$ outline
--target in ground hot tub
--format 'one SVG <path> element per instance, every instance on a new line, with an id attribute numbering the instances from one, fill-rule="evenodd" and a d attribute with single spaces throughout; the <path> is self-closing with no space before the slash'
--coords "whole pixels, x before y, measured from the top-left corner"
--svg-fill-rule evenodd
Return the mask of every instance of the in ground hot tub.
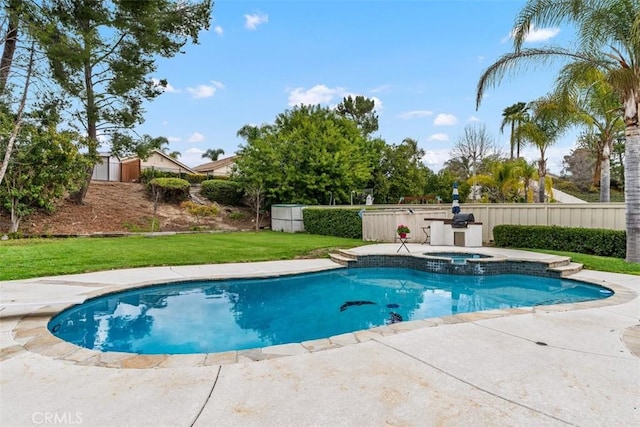
<path id="1" fill-rule="evenodd" d="M 429 252 L 424 254 L 425 256 L 430 257 L 442 258 L 446 258 L 450 259 L 452 264 L 464 264 L 470 259 L 479 259 L 492 258 L 492 256 L 478 253 L 454 252 Z"/>

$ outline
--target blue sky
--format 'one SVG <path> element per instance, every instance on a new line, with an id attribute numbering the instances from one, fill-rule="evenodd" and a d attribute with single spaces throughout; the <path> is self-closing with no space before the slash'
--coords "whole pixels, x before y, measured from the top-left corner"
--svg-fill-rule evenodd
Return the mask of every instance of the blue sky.
<path id="1" fill-rule="evenodd" d="M 534 69 L 509 77 L 499 87 L 488 90 L 479 111 L 475 109 L 476 84 L 483 70 L 511 48 L 510 32 L 517 13 L 526 2 L 515 0 L 314 1 L 310 0 L 266 1 L 218 0 L 215 5 L 210 30 L 201 34 L 200 45 L 187 45 L 183 55 L 160 61 L 154 77 L 167 79 L 170 85 L 162 95 L 146 106 L 146 122 L 136 130 L 140 133 L 170 138 L 170 150 L 181 151 L 180 161 L 192 167 L 207 161 L 200 156 L 207 148 L 223 148 L 226 157 L 233 155 L 244 141 L 235 135 L 244 124 L 272 123 L 277 115 L 301 103 L 335 106 L 347 95 L 362 95 L 375 99 L 379 116 L 379 135 L 389 143 L 399 144 L 405 137 L 415 138 L 427 154 L 423 160 L 434 171 L 438 171 L 467 124 L 483 122 L 500 147 L 508 154 L 509 134 L 499 132 L 503 109 L 517 102 L 528 102 L 544 95 L 551 89 L 557 67 Z M 564 28 L 537 28 L 530 34 L 529 47 L 563 43 L 572 34 Z M 563 157 L 572 147 L 576 136 L 572 132 L 548 151 L 550 171 L 560 173 Z M 530 147 L 523 152 L 529 162 L 537 158 L 537 152 Z"/>

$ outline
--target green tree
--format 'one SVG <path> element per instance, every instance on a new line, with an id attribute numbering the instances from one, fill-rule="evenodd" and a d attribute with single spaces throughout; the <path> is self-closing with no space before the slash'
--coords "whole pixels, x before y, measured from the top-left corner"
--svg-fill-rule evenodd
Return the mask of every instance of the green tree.
<path id="1" fill-rule="evenodd" d="M 516 158 L 520 158 L 520 150 L 522 146 L 522 142 L 518 137 L 517 131 L 521 123 L 525 122 L 528 119 L 527 104 L 523 102 L 519 102 L 517 103 L 505 108 L 502 114 L 503 118 L 500 129 L 501 133 L 502 133 L 507 125 L 510 125 L 510 159 L 514 159 L 514 149 L 517 150 Z"/>
<path id="2" fill-rule="evenodd" d="M 21 129 L 5 179 L 0 188 L 0 201 L 1 207 L 11 214 L 11 226 L 10 233 L 18 231 L 21 219 L 39 209 L 51 213 L 55 208 L 55 202 L 64 196 L 68 190 L 73 190 L 78 178 L 83 175 L 87 162 L 85 157 L 80 154 L 77 148 L 77 133 L 68 131 L 58 132 L 54 123 L 46 126 L 27 123 Z"/>
<path id="3" fill-rule="evenodd" d="M 387 202 L 396 203 L 404 196 L 419 196 L 423 195 L 427 184 L 427 179 L 431 172 L 424 164 L 422 160 L 425 154 L 423 150 L 418 147 L 417 141 L 411 138 L 405 138 L 400 145 L 387 145 L 384 150 L 383 154 L 381 171 L 386 184 L 386 194 L 383 199 L 381 192 L 376 192 L 375 195 L 377 203 Z"/>
<path id="4" fill-rule="evenodd" d="M 353 121 L 339 115 L 331 109 L 318 106 L 307 106 L 301 105 L 278 115 L 274 123 L 258 127 L 246 125 L 238 131 L 238 135 L 247 140 L 238 153 L 235 177 L 245 189 L 262 188 L 268 203 L 286 203 L 319 204 L 334 202 L 349 203 L 351 190 L 362 188 L 370 175 L 372 166 L 369 160 L 366 141 Z"/>
<path id="5" fill-rule="evenodd" d="M 346 117 L 354 121 L 365 137 L 369 136 L 374 132 L 378 130 L 378 117 L 375 111 L 375 103 L 373 99 L 369 99 L 359 95 L 354 98 L 351 96 L 345 97 L 341 103 L 335 108 L 339 115 Z"/>
<path id="6" fill-rule="evenodd" d="M 477 175 L 475 178 L 476 183 L 482 185 L 482 192 L 486 194 L 489 201 L 496 203 L 502 203 L 510 201 L 516 201 L 518 197 L 518 193 L 520 186 L 520 178 L 518 174 L 518 168 L 519 164 L 512 160 L 507 161 L 496 161 L 492 162 L 489 168 L 489 173 Z M 468 184 L 474 185 L 473 181 Z"/>
<path id="7" fill-rule="evenodd" d="M 640 263 L 640 112 L 638 107 L 640 99 L 640 6 L 637 1 L 623 0 L 529 0 L 516 19 L 514 31 L 514 51 L 503 56 L 482 73 L 477 86 L 477 106 L 479 106 L 486 89 L 500 82 L 507 71 L 516 70 L 519 65 L 534 64 L 543 65 L 556 58 L 598 69 L 621 99 L 625 126 L 625 191 L 627 248 L 626 257 L 627 262 Z M 553 46 L 541 48 L 524 49 L 522 45 L 533 26 L 540 28 L 559 25 L 563 23 L 570 23 L 577 33 L 577 44 L 568 48 Z"/>
<path id="8" fill-rule="evenodd" d="M 208 149 L 202 154 L 201 158 L 208 158 L 212 161 L 217 161 L 220 155 L 224 155 L 225 153 L 223 149 Z"/>
<path id="9" fill-rule="evenodd" d="M 538 163 L 538 202 L 543 203 L 545 200 L 545 194 L 547 170 L 547 163 L 546 152 L 550 146 L 554 144 L 569 127 L 572 122 L 572 112 L 566 109 L 564 104 L 559 104 L 557 100 L 546 96 L 530 103 L 530 119 L 521 125 L 518 131 L 519 137 L 535 146 L 539 150 L 540 156 Z"/>
<path id="10" fill-rule="evenodd" d="M 87 149 L 89 157 L 95 158 L 99 146 L 98 135 L 108 135 L 117 132 L 124 133 L 143 121 L 143 102 L 155 98 L 167 83 L 164 79 L 155 84 L 149 76 L 156 70 L 156 60 L 161 57 L 169 58 L 179 53 L 188 40 L 197 43 L 200 30 L 208 28 L 212 6 L 211 0 L 202 0 L 195 2 L 172 0 L 139 1 L 65 0 L 52 0 L 42 3 L 39 30 L 32 33 L 48 57 L 53 77 L 63 90 L 64 95 L 74 101 L 75 110 L 71 116 L 79 120 L 79 130 L 87 135 Z M 85 181 L 74 199 L 77 203 L 83 201 L 92 170 L 91 165 L 87 168 Z"/>
<path id="11" fill-rule="evenodd" d="M 601 71 L 595 67 L 572 63 L 564 67 L 558 80 L 556 91 L 564 103 L 568 104 L 576 111 L 575 118 L 577 123 L 586 127 L 588 133 L 593 136 L 584 140 L 592 143 L 590 149 L 594 152 L 596 159 L 592 185 L 600 187 L 600 202 L 610 202 L 610 155 L 616 135 L 623 129 L 620 98 L 613 88 L 605 79 Z"/>

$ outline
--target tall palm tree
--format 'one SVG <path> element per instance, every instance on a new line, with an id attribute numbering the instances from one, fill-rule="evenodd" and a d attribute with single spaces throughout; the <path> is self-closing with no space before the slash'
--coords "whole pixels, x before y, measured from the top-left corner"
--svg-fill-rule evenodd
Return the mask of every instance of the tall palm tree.
<path id="1" fill-rule="evenodd" d="M 577 123 L 587 127 L 594 143 L 593 149 L 596 155 L 596 166 L 593 177 L 593 186 L 600 185 L 600 202 L 610 202 L 610 156 L 615 138 L 623 128 L 622 111 L 620 99 L 601 71 L 595 67 L 571 63 L 564 67 L 561 72 L 556 87 L 557 95 L 562 98 L 562 102 L 567 103 L 577 111 L 575 116 Z"/>
<path id="2" fill-rule="evenodd" d="M 530 103 L 531 116 L 529 120 L 521 125 L 518 131 L 518 136 L 538 148 L 540 155 L 538 162 L 538 202 L 543 203 L 545 200 L 545 187 L 547 171 L 547 163 L 546 152 L 569 127 L 571 123 L 572 113 L 555 99 L 551 97 L 547 97 L 536 100 Z"/>
<path id="3" fill-rule="evenodd" d="M 517 148 L 517 158 L 520 158 L 521 140 L 517 136 L 517 129 L 519 128 L 520 124 L 528 120 L 527 104 L 523 102 L 519 102 L 504 109 L 502 114 L 503 118 L 500 129 L 501 134 L 504 130 L 505 126 L 510 125 L 511 129 L 510 140 L 510 159 L 514 160 L 514 148 Z"/>
<path id="4" fill-rule="evenodd" d="M 220 149 L 208 149 L 202 154 L 202 158 L 208 158 L 212 160 L 213 161 L 217 161 L 220 155 L 224 155 L 224 150 Z"/>
<path id="5" fill-rule="evenodd" d="M 486 89 L 499 83 L 506 72 L 519 65 L 533 64 L 544 65 L 548 60 L 557 58 L 599 69 L 621 99 L 625 128 L 625 155 L 626 159 L 625 176 L 625 195 L 627 246 L 626 261 L 640 263 L 640 107 L 640 26 L 640 3 L 635 0 L 529 0 L 516 18 L 513 34 L 514 51 L 503 56 L 483 72 L 477 86 L 477 106 L 479 106 Z M 523 49 L 522 46 L 531 28 L 537 27 L 557 26 L 563 23 L 570 23 L 577 31 L 577 44 L 568 48 L 550 46 L 542 48 Z"/>

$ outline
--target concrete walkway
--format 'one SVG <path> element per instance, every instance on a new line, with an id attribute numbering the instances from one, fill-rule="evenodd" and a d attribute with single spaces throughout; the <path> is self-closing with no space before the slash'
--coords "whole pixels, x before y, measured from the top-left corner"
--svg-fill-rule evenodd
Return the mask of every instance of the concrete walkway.
<path id="1" fill-rule="evenodd" d="M 60 341 L 41 327 L 52 313 L 95 294 L 147 284 L 212 277 L 250 277 L 337 268 L 335 263 L 325 259 L 241 264 L 147 268 L 0 282 L 0 426 L 16 426 L 65 424 L 95 426 L 388 426 L 527 426 L 531 425 L 640 426 L 640 359 L 633 351 L 640 351 L 639 317 L 640 313 L 640 277 L 582 270 L 571 278 L 601 283 L 617 291 L 615 296 L 596 304 L 553 306 L 453 316 L 416 322 L 401 327 L 347 334 L 312 343 L 266 348 L 258 358 L 252 353 L 237 353 L 233 356 L 195 355 L 175 358 L 102 353 L 98 355 Z M 544 259 L 547 255 L 482 247 L 481 251 L 519 259 Z M 361 253 L 395 253 L 397 244 L 358 247 Z M 409 250 L 423 253 L 426 247 L 410 243 Z"/>

